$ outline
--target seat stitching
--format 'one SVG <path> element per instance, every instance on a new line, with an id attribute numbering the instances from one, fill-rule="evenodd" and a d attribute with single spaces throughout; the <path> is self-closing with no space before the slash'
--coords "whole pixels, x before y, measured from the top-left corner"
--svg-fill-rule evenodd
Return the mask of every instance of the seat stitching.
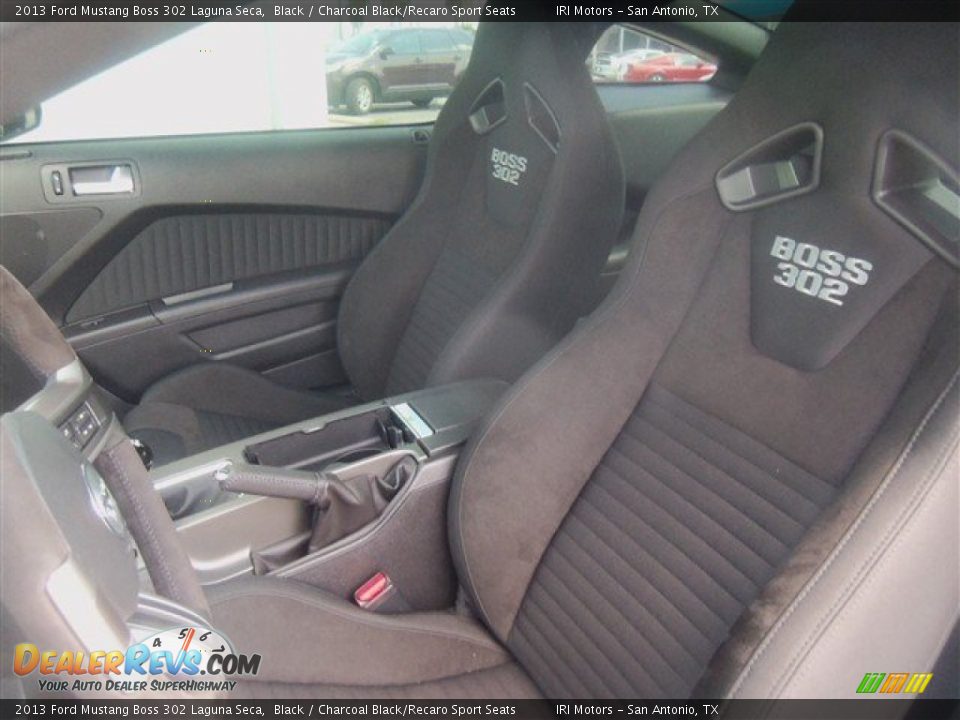
<path id="1" fill-rule="evenodd" d="M 682 407 L 681 412 L 670 408 L 654 396 L 648 394 L 647 402 L 661 409 L 682 423 L 711 440 L 723 449 L 769 476 L 779 479 L 777 474 L 738 452 L 706 429 L 680 413 L 684 410 L 697 419 L 698 414 L 708 421 L 722 423 L 737 435 L 742 436 L 743 440 L 753 443 L 774 454 L 792 471 L 804 477 L 800 478 L 805 481 L 814 481 L 822 486 L 823 491 L 832 492 L 836 487 L 789 459 L 783 456 L 769 446 L 737 428 L 719 417 L 688 402 L 661 385 L 657 385 L 657 390 L 670 396 Z"/>
<path id="2" fill-rule="evenodd" d="M 717 519 L 709 514 L 689 497 L 673 488 L 655 473 L 642 466 L 621 451 L 611 448 L 655 482 L 663 486 L 665 490 L 673 492 L 680 499 L 750 552 L 768 567 L 774 566 L 749 545 L 746 541 L 720 523 Z M 710 495 L 715 497 L 733 512 L 736 520 L 749 522 L 781 545 L 784 544 L 770 532 L 755 522 L 751 517 L 685 472 L 671 463 L 643 442 L 633 439 L 637 443 L 676 469 L 696 487 L 700 487 Z M 653 504 L 701 544 L 709 546 L 709 542 L 689 529 L 684 521 L 661 504 L 652 494 L 620 477 L 620 482 Z M 731 559 L 726 557 L 711 547 L 711 551 L 717 555 L 736 572 L 752 583 L 753 579 Z M 610 464 L 604 466 L 610 468 Z"/>
<path id="3" fill-rule="evenodd" d="M 623 563 L 628 574 L 648 587 L 656 597 L 661 599 L 677 618 L 681 620 L 708 643 L 712 642 L 709 631 L 698 626 L 665 592 L 620 554 L 597 532 L 574 514 L 569 519 L 577 524 Z M 702 601 L 695 591 L 681 580 L 659 559 L 630 538 L 632 543 L 649 562 L 662 570 L 662 574 L 674 580 L 680 589 L 674 592 L 684 591 L 689 595 L 692 601 L 714 616 L 722 625 L 726 625 L 726 621 Z M 622 587 L 620 581 L 605 567 L 589 554 L 587 548 L 568 533 L 565 536 L 575 549 L 584 555 L 588 560 L 593 561 L 595 567 L 612 581 Z M 641 605 L 666 635 L 673 637 L 670 630 L 653 611 Z M 561 538 L 555 548 L 556 553 L 573 566 L 574 559 L 565 556 Z M 671 638 L 694 659 L 696 659 L 692 651 L 683 646 L 676 638 Z M 589 579 L 577 569 L 578 574 L 589 584 Z M 663 582 L 659 577 L 657 582 Z"/>
<path id="4" fill-rule="evenodd" d="M 587 651 L 573 642 L 572 638 L 559 630 L 553 616 L 540 602 L 534 593 L 530 595 L 531 609 L 538 611 L 548 622 L 550 628 L 556 631 L 562 641 L 571 649 L 572 653 L 584 661 L 583 667 L 590 671 L 604 689 L 615 694 L 617 693 L 605 680 L 599 671 L 595 669 L 594 664 L 583 654 Z M 608 665 L 621 677 L 623 681 L 629 683 L 626 677 L 608 658 L 604 657 Z M 590 642 L 590 639 L 582 629 L 578 627 L 584 637 L 600 655 L 604 654 L 595 643 Z M 579 625 L 558 604 L 557 607 L 575 626 Z M 558 653 L 559 658 L 564 656 Z"/>
<path id="5" fill-rule="evenodd" d="M 646 671 L 642 661 L 624 641 L 604 625 L 585 599 L 576 593 L 548 565 L 544 565 L 544 571 L 554 576 L 556 580 L 576 602 L 585 608 L 596 620 L 601 629 L 635 661 L 637 665 Z M 621 618 L 636 629 L 639 635 L 654 653 L 659 656 L 665 666 L 678 678 L 682 680 L 683 675 L 660 650 L 655 642 L 644 634 L 641 627 L 635 626 L 631 620 L 617 607 L 605 599 L 600 592 L 593 588 L 602 602 L 611 609 Z M 676 638 L 672 636 L 668 629 L 658 622 L 664 630 L 682 651 L 695 661 L 697 660 L 688 649 Z M 582 580 L 589 585 L 590 581 L 573 565 L 572 561 L 564 556 L 559 549 L 557 553 Z M 656 618 L 650 610 L 641 604 L 645 614 L 656 620 Z M 595 646 L 600 647 L 593 639 L 587 637 Z M 561 608 L 561 612 L 570 616 Z M 607 577 L 614 578 L 607 573 Z"/>
<path id="6" fill-rule="evenodd" d="M 540 637 L 550 650 L 552 650 L 555 658 L 559 659 L 564 657 L 563 653 L 559 651 L 555 643 L 549 639 L 543 630 L 530 615 L 526 615 L 527 624 L 530 630 Z M 589 696 L 592 694 L 590 689 L 581 676 L 577 675 L 569 665 L 562 663 L 560 667 L 556 670 L 556 674 L 568 678 L 568 684 L 574 684 L 569 682 L 570 677 L 574 679 L 576 684 L 579 684 L 584 691 L 583 696 Z M 604 684 L 601 679 L 599 683 Z"/>
<path id="7" fill-rule="evenodd" d="M 640 477 L 635 485 L 621 478 L 621 482 L 629 484 L 642 496 L 644 502 L 651 501 L 665 514 L 684 529 L 688 530 L 688 522 L 669 509 L 664 503 L 655 498 L 655 491 L 663 492 L 667 499 L 674 498 L 680 507 L 677 511 L 687 510 L 695 515 L 699 521 L 704 523 L 749 555 L 753 556 L 756 560 L 769 568 L 773 567 L 772 563 L 746 541 L 696 503 L 693 498 L 678 489 L 666 483 L 654 473 L 634 463 L 650 482 L 644 482 Z M 723 559 L 739 573 L 749 579 L 749 575 L 730 558 L 724 556 Z M 734 521 L 739 523 L 744 513 L 738 513 L 740 517 L 735 517 Z M 696 535 L 697 540 L 710 543 L 703 537 Z M 659 487 L 645 489 L 642 485 L 654 485 Z"/>
<path id="8" fill-rule="evenodd" d="M 534 647 L 527 635 L 527 633 L 524 629 L 525 622 L 519 620 L 514 630 L 514 638 L 513 642 L 517 645 L 524 646 L 534 652 Z M 559 685 L 563 686 L 565 682 L 559 671 L 550 663 L 548 659 L 545 659 L 545 663 L 537 667 L 538 671 L 546 670 L 546 674 L 552 677 Z"/>
<path id="9" fill-rule="evenodd" d="M 768 479 L 774 481 L 788 491 L 816 509 L 820 509 L 815 500 L 798 489 L 791 482 L 787 482 L 785 478 L 788 473 L 776 474 L 736 451 L 731 447 L 705 430 L 693 424 L 656 401 L 648 398 L 647 402 L 664 412 L 683 426 L 689 428 L 692 434 L 699 435 L 702 440 L 718 450 L 721 455 L 725 454 L 734 461 L 738 460 L 761 473 Z M 831 493 L 835 488 L 816 477 L 804 472 L 805 477 L 801 479 L 807 481 L 811 478 L 824 485 L 826 490 Z M 793 519 L 785 509 L 781 508 L 771 499 L 766 500 Z M 725 474 L 732 477 L 729 473 L 723 470 L 714 462 L 709 463 Z M 790 471 L 795 468 L 789 467 L 792 463 L 787 458 L 782 458 Z M 689 449 L 688 443 L 679 442 L 684 448 Z M 643 418 L 652 424 L 652 418 Z M 667 432 L 669 437 L 675 437 Z"/>
<path id="10" fill-rule="evenodd" d="M 609 521 L 601 510 L 589 503 L 585 503 L 592 512 L 596 514 L 600 521 L 605 522 L 655 565 L 662 569 L 663 573 L 675 580 L 678 586 L 688 593 L 695 602 L 723 624 L 727 624 L 723 617 L 703 602 L 696 590 L 690 586 L 663 561 L 657 557 L 617 526 Z M 626 558 L 594 529 L 588 525 L 574 514 L 570 514 L 570 520 L 577 523 L 615 556 L 620 558 L 629 566 Z M 709 641 L 709 633 L 684 616 L 683 611 L 661 591 L 651 585 L 654 590 L 683 617 L 700 634 Z M 726 595 L 733 601 L 739 603 L 738 599 L 733 596 L 719 583 L 714 580 L 709 574 L 705 573 L 717 590 Z M 638 579 L 646 581 L 645 577 L 637 570 L 631 567 L 631 571 Z M 638 518 L 639 522 L 648 527 L 650 527 L 642 518 Z M 684 552 L 678 551 L 685 556 Z"/>
<path id="11" fill-rule="evenodd" d="M 630 489 L 646 503 L 650 504 L 664 515 L 677 526 L 680 534 L 686 531 L 688 538 L 701 547 L 706 549 L 714 555 L 714 562 L 729 567 L 733 572 L 752 585 L 756 585 L 756 581 L 735 563 L 711 546 L 709 542 L 688 528 L 685 522 L 675 516 L 658 502 L 652 494 L 630 483 L 623 478 L 619 478 L 620 483 Z M 721 580 L 699 561 L 652 523 L 637 513 L 633 513 L 637 518 L 641 522 L 687 558 L 719 587 L 723 587 Z M 617 503 L 623 502 L 612 490 L 598 485 L 598 490 L 602 491 Z M 666 485 L 660 478 L 644 469 L 639 468 L 655 481 L 661 484 Z M 727 594 L 739 601 L 735 594 L 727 589 Z M 621 532 L 629 537 L 629 533 L 621 529 Z"/>
<path id="12" fill-rule="evenodd" d="M 774 511 L 799 529 L 803 529 L 803 524 L 758 492 L 715 465 L 695 450 L 684 445 L 645 419 L 639 417 L 637 421 L 652 428 L 655 438 L 658 433 L 667 440 L 667 448 L 671 442 L 688 452 L 701 462 L 730 480 L 733 488 L 741 488 L 749 494 L 756 498 L 765 509 Z M 767 534 L 770 538 L 785 548 L 788 546 L 776 534 L 757 519 L 739 509 L 734 500 L 728 498 L 682 467 L 673 459 L 666 456 L 662 448 L 658 451 L 649 441 L 638 436 L 629 435 L 629 439 L 643 446 L 666 463 L 695 482 L 723 503 L 740 514 L 753 525 Z"/>

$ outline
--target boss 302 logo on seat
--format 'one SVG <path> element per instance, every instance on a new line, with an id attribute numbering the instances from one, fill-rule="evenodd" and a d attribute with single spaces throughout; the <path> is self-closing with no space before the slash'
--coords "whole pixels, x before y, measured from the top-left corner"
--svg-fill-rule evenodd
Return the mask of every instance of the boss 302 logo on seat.
<path id="1" fill-rule="evenodd" d="M 522 175 L 527 170 L 527 158 L 522 156 L 507 152 L 496 148 L 492 148 L 491 157 L 492 167 L 492 176 L 497 179 L 509 184 L 517 186 Z"/>
<path id="2" fill-rule="evenodd" d="M 840 306 L 844 304 L 843 297 L 847 295 L 851 285 L 864 286 L 869 280 L 873 265 L 867 260 L 847 256 L 837 251 L 822 249 L 810 243 L 799 243 L 790 238 L 777 235 L 772 243 L 770 255 L 782 261 L 777 264 L 778 273 L 773 278 L 776 283 L 804 294 Z"/>

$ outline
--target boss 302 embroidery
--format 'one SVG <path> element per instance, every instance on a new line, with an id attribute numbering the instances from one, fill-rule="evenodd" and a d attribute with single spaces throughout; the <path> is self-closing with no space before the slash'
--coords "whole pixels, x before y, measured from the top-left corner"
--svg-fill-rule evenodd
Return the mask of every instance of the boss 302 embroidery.
<path id="1" fill-rule="evenodd" d="M 840 306 L 844 304 L 843 297 L 847 295 L 851 285 L 864 286 L 869 280 L 873 265 L 867 260 L 847 256 L 837 251 L 822 249 L 810 243 L 799 243 L 790 238 L 777 235 L 769 253 L 780 261 L 773 279 L 779 285 L 793 289 L 805 295 Z"/>
<path id="2" fill-rule="evenodd" d="M 496 148 L 492 148 L 491 156 L 492 168 L 492 174 L 494 178 L 513 185 L 518 185 L 522 175 L 527 170 L 527 158 L 523 156 L 507 152 Z"/>

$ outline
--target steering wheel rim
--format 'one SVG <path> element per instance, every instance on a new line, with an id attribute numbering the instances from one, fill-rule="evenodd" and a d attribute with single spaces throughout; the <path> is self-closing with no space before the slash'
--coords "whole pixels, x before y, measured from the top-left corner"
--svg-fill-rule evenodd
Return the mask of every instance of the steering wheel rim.
<path id="1" fill-rule="evenodd" d="M 93 459 L 93 464 L 104 480 L 139 550 L 156 592 L 209 618 L 209 606 L 196 573 L 178 537 L 175 526 L 135 449 L 116 417 L 110 412 L 105 443 Z M 11 359 L 17 359 L 43 390 L 21 405 L 19 409 L 32 409 L 57 428 L 64 418 L 56 416 L 63 407 L 73 409 L 87 400 L 92 382 L 73 350 L 61 332 L 28 291 L 6 268 L 0 265 L 0 340 Z M 85 377 L 83 382 L 59 388 L 63 369 L 75 366 Z M 77 395 L 53 404 L 32 402 L 41 394 L 55 394 Z M 60 434 L 58 441 L 69 445 L 69 441 Z"/>

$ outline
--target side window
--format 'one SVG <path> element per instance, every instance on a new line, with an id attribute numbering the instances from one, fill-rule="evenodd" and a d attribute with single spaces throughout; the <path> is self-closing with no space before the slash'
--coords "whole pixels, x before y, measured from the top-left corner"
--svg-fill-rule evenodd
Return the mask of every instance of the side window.
<path id="1" fill-rule="evenodd" d="M 385 46 L 387 46 L 397 55 L 402 56 L 419 55 L 422 49 L 420 38 L 420 32 L 412 31 L 399 32 L 391 34 L 385 38 Z"/>
<path id="2" fill-rule="evenodd" d="M 642 32 L 615 24 L 606 30 L 599 39 L 588 58 L 587 64 L 596 83 L 637 84 L 672 82 L 705 82 L 711 79 L 717 71 L 717 65 L 707 59 L 699 57 L 684 49 Z"/>
<path id="3" fill-rule="evenodd" d="M 38 128 L 10 139 L 10 144 L 81 140 L 346 127 L 400 125 L 432 122 L 469 61 L 477 23 L 388 23 L 375 22 L 255 23 L 210 22 L 196 27 L 98 74 L 42 102 L 42 120 Z M 438 56 L 428 64 L 420 61 L 421 37 Z"/>
<path id="4" fill-rule="evenodd" d="M 471 49 L 474 41 L 474 37 L 472 33 L 461 29 L 450 30 L 451 37 L 456 49 Z"/>
<path id="5" fill-rule="evenodd" d="M 454 48 L 449 34 L 443 30 L 425 30 L 421 32 L 421 41 L 423 52 L 451 52 Z"/>

